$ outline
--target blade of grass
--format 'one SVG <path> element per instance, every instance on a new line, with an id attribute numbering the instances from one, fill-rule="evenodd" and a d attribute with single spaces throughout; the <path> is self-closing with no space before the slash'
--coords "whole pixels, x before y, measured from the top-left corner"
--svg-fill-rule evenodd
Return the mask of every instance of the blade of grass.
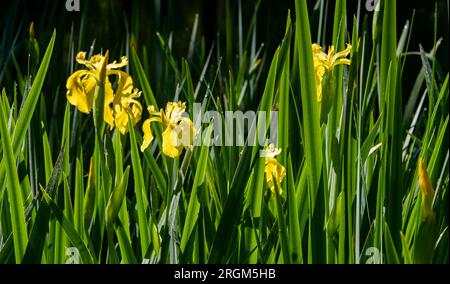
<path id="1" fill-rule="evenodd" d="M 84 190 L 85 190 L 83 178 L 83 167 L 82 163 L 77 157 L 76 161 L 75 176 L 75 184 L 74 207 L 74 223 L 76 231 L 82 235 L 83 229 L 83 210 Z M 79 155 L 82 157 L 82 154 Z"/>
<path id="2" fill-rule="evenodd" d="M 111 194 L 108 203 L 106 207 L 106 214 L 105 212 L 106 220 L 106 224 L 107 228 L 111 229 L 118 215 L 119 211 L 122 206 L 125 199 L 126 192 L 127 188 L 128 178 L 130 167 L 129 165 L 125 170 L 125 171 L 121 179 Z"/>
<path id="3" fill-rule="evenodd" d="M 302 249 L 301 245 L 302 239 L 300 228 L 300 224 L 298 212 L 298 205 L 297 201 L 296 196 L 292 163 L 290 154 L 287 160 L 288 161 L 287 174 L 287 189 L 288 205 L 289 225 L 288 229 L 289 233 L 291 255 L 291 259 L 293 263 L 303 263 Z"/>
<path id="4" fill-rule="evenodd" d="M 281 249 L 281 250 L 283 257 L 283 263 L 286 264 L 290 264 L 291 262 L 289 250 L 288 244 L 289 245 L 287 234 L 287 229 L 284 215 L 283 211 L 283 207 L 281 201 L 281 199 L 277 182 L 274 182 L 275 187 L 276 207 L 278 224 L 279 230 L 278 229 L 279 234 L 279 238 Z M 273 180 L 276 180 L 274 176 L 273 175 Z"/>
<path id="5" fill-rule="evenodd" d="M 402 144 L 401 132 L 402 112 L 402 96 L 398 85 L 401 80 L 398 76 L 397 59 L 396 53 L 397 49 L 396 0 L 385 1 L 383 17 L 383 25 L 382 34 L 380 72 L 381 106 L 386 106 L 386 124 L 382 127 L 385 134 L 386 160 L 385 160 L 387 171 L 382 179 L 386 181 L 386 194 L 387 200 L 386 217 L 396 248 L 400 245 L 401 214 L 402 200 L 402 193 L 399 189 L 403 187 L 402 176 L 402 162 L 401 158 Z"/>
<path id="6" fill-rule="evenodd" d="M 133 171 L 133 175 L 135 184 L 135 189 L 137 206 L 138 216 L 138 224 L 140 235 L 140 241 L 142 257 L 144 257 L 148 247 L 150 243 L 150 238 L 149 231 L 148 220 L 146 216 L 147 207 L 144 201 L 143 188 L 144 190 L 145 186 L 139 153 L 137 146 L 136 137 L 133 127 L 130 127 L 131 158 Z M 129 121 L 130 125 L 132 125 L 131 120 Z"/>
<path id="7" fill-rule="evenodd" d="M 9 136 L 6 117 L 4 115 L 4 108 L 2 100 L 0 100 L 0 131 L 2 139 L 2 144 L 6 170 L 7 193 L 9 197 L 12 227 L 14 243 L 15 259 L 17 263 L 21 263 L 23 255 L 24 256 L 28 240 L 27 229 L 25 219 L 25 211 L 23 207 L 24 203 L 16 165 L 10 136 Z"/>
<path id="8" fill-rule="evenodd" d="M 153 105 L 155 109 L 159 109 L 151 87 L 141 63 L 135 49 L 131 47 L 131 58 L 135 65 L 136 71 L 137 76 L 141 87 L 143 91 L 145 101 L 148 106 Z M 158 147 L 162 153 L 162 139 L 161 135 L 162 131 L 162 127 L 158 124 L 152 124 L 156 131 L 154 131 L 156 139 L 158 143 Z M 167 172 L 167 166 L 165 156 L 162 156 L 162 161 Z"/>
<path id="9" fill-rule="evenodd" d="M 304 134 L 304 144 L 306 163 L 306 167 L 308 174 L 308 181 L 310 193 L 310 214 L 314 213 L 314 209 L 317 192 L 319 188 L 320 175 L 322 171 L 322 144 L 319 121 L 318 106 L 315 97 L 316 91 L 314 74 L 314 68 L 311 45 L 312 46 L 308 13 L 306 0 L 295 0 L 296 18 L 296 39 L 298 46 L 299 79 L 301 83 L 301 97 L 303 114 Z"/>
<path id="10" fill-rule="evenodd" d="M 74 246 L 79 250 L 80 256 L 84 264 L 92 264 L 93 260 L 92 256 L 90 252 L 87 248 L 79 235 L 76 231 L 71 222 L 67 218 L 61 210 L 45 190 L 41 186 L 41 190 L 46 201 L 50 208 L 61 225 Z"/>
<path id="11" fill-rule="evenodd" d="M 36 217 L 34 219 L 34 223 L 30 235 L 30 239 L 23 259 L 23 263 L 39 263 L 41 259 L 46 235 L 49 230 L 50 210 L 46 202 L 43 202 L 42 198 L 39 198 L 39 207 L 36 213 Z M 62 171 L 65 147 L 62 147 L 52 171 L 49 181 L 46 187 L 46 192 L 48 192 L 49 196 L 53 198 L 56 196 L 58 186 L 58 182 L 60 179 L 60 175 Z M 27 211 L 30 216 L 33 208 L 30 206 Z M 35 206 L 36 202 L 35 200 L 31 205 Z M 42 197 L 40 193 L 38 197 Z"/>
<path id="12" fill-rule="evenodd" d="M 193 183 L 192 189 L 190 195 L 189 203 L 181 238 L 180 246 L 181 252 L 184 252 L 189 239 L 192 232 L 197 221 L 198 216 L 200 208 L 200 203 L 198 199 L 197 192 L 204 182 L 207 169 L 206 167 L 209 154 L 209 146 L 211 137 L 212 127 L 211 123 L 202 135 L 203 143 L 198 161 Z"/>
<path id="13" fill-rule="evenodd" d="M 54 42 L 55 44 L 56 31 L 54 31 L 51 39 L 49 43 L 41 64 L 31 87 L 31 89 L 20 112 L 12 137 L 12 146 L 14 157 L 18 155 L 19 149 L 25 138 L 26 133 L 39 98 L 48 68 L 53 50 Z M 6 173 L 5 164 L 4 166 L 3 158 L 0 167 L 0 181 L 3 180 Z"/>

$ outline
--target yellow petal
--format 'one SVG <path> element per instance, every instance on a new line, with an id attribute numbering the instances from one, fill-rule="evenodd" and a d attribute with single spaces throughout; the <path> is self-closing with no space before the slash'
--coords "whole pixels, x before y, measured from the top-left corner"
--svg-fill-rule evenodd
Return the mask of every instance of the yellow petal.
<path id="1" fill-rule="evenodd" d="M 130 103 L 131 107 L 131 108 L 128 109 L 129 114 L 130 114 L 133 125 L 134 125 L 141 119 L 142 111 L 142 106 L 139 102 L 135 100 L 131 100 L 132 102 Z"/>
<path id="2" fill-rule="evenodd" d="M 67 92 L 66 94 L 68 102 L 76 107 L 81 112 L 89 114 L 92 108 L 96 83 L 94 76 L 90 71 L 84 70 L 79 70 L 72 74 L 68 79 L 66 83 Z"/>
<path id="3" fill-rule="evenodd" d="M 169 121 L 171 116 L 173 110 L 175 107 L 175 103 L 173 102 L 168 102 L 165 109 L 164 114 Z"/>
<path id="4" fill-rule="evenodd" d="M 347 48 L 346 49 L 342 51 L 332 55 L 329 59 L 330 60 L 329 67 L 330 70 L 334 68 L 336 66 L 342 64 L 350 65 L 350 60 L 346 58 L 344 57 L 346 57 L 350 54 L 352 47 L 350 44 L 347 44 Z"/>
<path id="5" fill-rule="evenodd" d="M 348 65 L 352 64 L 351 63 L 350 59 L 349 59 L 343 58 L 345 59 L 339 59 L 334 62 L 334 66 L 343 64 Z"/>
<path id="6" fill-rule="evenodd" d="M 179 141 L 179 134 L 177 130 L 174 130 L 176 126 L 174 125 L 169 125 L 166 129 L 162 134 L 163 144 L 163 152 L 165 155 L 175 159 L 179 157 L 183 148 L 180 142 Z"/>
<path id="7" fill-rule="evenodd" d="M 129 114 L 132 124 L 134 125 L 140 120 L 142 112 L 142 107 L 140 103 L 136 101 L 135 100 L 132 104 L 116 105 L 115 106 L 114 117 L 114 121 L 115 125 L 122 134 L 124 134 L 128 132 L 129 128 L 129 123 L 128 116 Z"/>
<path id="8" fill-rule="evenodd" d="M 113 61 L 112 63 L 108 64 L 106 68 L 109 70 L 113 69 L 117 69 L 125 66 L 128 65 L 128 58 L 126 56 L 122 56 L 119 62 Z"/>
<path id="9" fill-rule="evenodd" d="M 322 66 L 317 66 L 315 70 L 315 76 L 316 92 L 316 96 L 317 102 L 321 103 L 322 101 L 322 82 L 325 72 L 325 68 Z"/>
<path id="10" fill-rule="evenodd" d="M 128 115 L 129 115 L 134 126 L 140 119 L 142 112 L 142 106 L 135 98 L 139 98 L 141 93 L 137 89 L 133 88 L 133 81 L 131 76 L 125 72 L 118 70 L 108 70 L 107 73 L 110 78 L 112 75 L 117 77 L 117 87 L 114 93 L 108 78 L 106 80 L 108 101 L 105 100 L 105 120 L 110 124 L 111 128 L 115 126 L 123 135 L 129 130 Z"/>
<path id="11" fill-rule="evenodd" d="M 110 75 L 114 75 L 118 77 L 117 84 L 117 88 L 115 92 L 116 98 L 117 96 L 116 101 L 118 101 L 124 96 L 128 96 L 133 93 L 133 82 L 132 78 L 128 73 L 118 70 L 110 70 L 106 73 L 110 76 Z"/>
<path id="12" fill-rule="evenodd" d="M 322 102 L 322 80 L 328 66 L 327 62 L 328 60 L 328 55 L 324 53 L 321 47 L 317 44 L 312 44 L 313 58 L 315 73 L 316 96 L 316 98 L 319 103 Z"/>
<path id="13" fill-rule="evenodd" d="M 166 106 L 165 115 L 167 120 L 168 119 L 170 122 L 171 123 L 177 123 L 182 116 L 182 115 L 185 111 L 186 107 L 186 104 L 187 103 L 179 101 L 181 102 L 168 102 Z"/>
<path id="14" fill-rule="evenodd" d="M 275 158 L 266 158 L 265 161 L 265 171 L 266 181 L 270 189 L 274 194 L 275 192 L 275 186 L 274 182 L 276 182 L 280 193 L 282 192 L 281 183 L 284 178 L 286 174 L 286 172 L 284 166 L 279 163 Z"/>
<path id="15" fill-rule="evenodd" d="M 114 122 L 116 128 L 124 135 L 128 130 L 128 114 L 120 105 L 116 105 L 115 111 Z"/>
<path id="16" fill-rule="evenodd" d="M 104 91 L 105 89 L 104 104 L 104 118 L 105 122 L 109 125 L 111 129 L 114 127 L 114 119 L 113 114 L 114 112 L 112 104 L 113 105 L 114 96 L 112 86 L 108 78 L 106 76 L 105 81 L 105 86 Z"/>
<path id="17" fill-rule="evenodd" d="M 331 45 L 328 49 L 327 59 L 330 60 L 332 59 L 335 53 L 335 49 L 334 45 Z"/>
<path id="18" fill-rule="evenodd" d="M 86 57 L 86 52 L 82 51 L 78 52 L 76 56 L 76 60 L 79 64 L 83 64 L 84 65 L 86 61 L 85 59 Z"/>
<path id="19" fill-rule="evenodd" d="M 79 51 L 76 57 L 76 61 L 80 64 L 82 64 L 89 68 L 90 70 L 99 71 L 100 71 L 104 57 L 100 54 L 98 54 L 91 56 L 89 60 L 86 59 L 86 52 Z"/>
<path id="20" fill-rule="evenodd" d="M 319 53 L 323 52 L 322 47 L 319 45 L 315 43 L 313 43 L 312 46 L 313 55 L 319 54 Z"/>
<path id="21" fill-rule="evenodd" d="M 327 54 L 324 53 L 322 47 L 319 45 L 314 43 L 312 46 L 313 58 L 315 62 L 319 62 L 323 64 L 327 59 Z"/>
<path id="22" fill-rule="evenodd" d="M 160 116 L 162 112 L 159 112 L 155 111 L 155 106 L 151 105 L 147 107 L 147 109 L 150 115 L 150 118 L 145 120 L 142 127 L 143 133 L 144 133 L 143 142 L 141 146 L 141 151 L 143 152 L 149 145 L 153 139 L 154 138 L 151 127 L 151 122 L 162 122 L 162 120 Z"/>
<path id="23" fill-rule="evenodd" d="M 150 115 L 156 115 L 160 116 L 161 115 L 161 111 L 156 111 L 155 107 L 152 105 L 151 105 L 147 107 L 147 109 Z"/>
<path id="24" fill-rule="evenodd" d="M 350 54 L 352 47 L 352 45 L 351 44 L 347 44 L 347 45 L 346 49 L 342 51 L 335 54 L 334 57 L 333 61 L 335 61 L 340 58 L 345 57 L 346 57 Z"/>
<path id="25" fill-rule="evenodd" d="M 154 138 L 151 127 L 151 122 L 161 121 L 160 120 L 159 118 L 150 118 L 145 120 L 142 126 L 142 130 L 144 134 L 143 138 L 143 142 L 140 148 L 142 152 L 146 149 Z"/>
<path id="26" fill-rule="evenodd" d="M 423 162 L 422 159 L 419 159 L 419 183 L 421 188 L 422 194 L 422 208 L 426 218 L 430 217 L 434 218 L 435 214 L 433 211 L 432 205 L 434 196 L 434 190 L 428 173 L 426 167 Z"/>

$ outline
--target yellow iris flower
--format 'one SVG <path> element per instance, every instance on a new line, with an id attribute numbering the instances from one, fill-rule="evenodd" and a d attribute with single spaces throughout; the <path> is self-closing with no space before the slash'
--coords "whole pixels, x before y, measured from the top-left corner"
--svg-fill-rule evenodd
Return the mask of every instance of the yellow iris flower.
<path id="1" fill-rule="evenodd" d="M 265 168 L 264 168 L 266 180 L 270 190 L 275 194 L 275 181 L 278 188 L 280 195 L 282 191 L 281 183 L 284 178 L 286 174 L 285 167 L 280 163 L 278 161 L 275 156 L 281 153 L 281 149 L 276 147 L 273 144 L 267 145 L 264 150 L 265 164 Z"/>
<path id="2" fill-rule="evenodd" d="M 162 135 L 163 145 L 163 152 L 165 155 L 175 159 L 181 155 L 183 148 L 187 148 L 193 144 L 195 128 L 192 122 L 188 117 L 184 116 L 186 108 L 186 103 L 182 102 L 168 102 L 165 110 L 156 111 L 154 106 L 149 106 L 148 111 L 151 117 L 144 121 L 142 128 L 144 135 L 141 147 L 141 151 L 144 151 L 150 144 L 154 137 L 151 127 L 151 122 L 157 122 L 162 123 L 163 131 Z"/>
<path id="3" fill-rule="evenodd" d="M 419 159 L 419 165 L 418 163 L 419 173 L 419 183 L 421 188 L 422 194 L 422 209 L 426 219 L 430 218 L 433 219 L 435 218 L 435 214 L 433 211 L 432 205 L 434 196 L 434 190 L 428 173 L 426 167 L 423 162 L 422 159 Z"/>
<path id="4" fill-rule="evenodd" d="M 106 123 L 110 125 L 110 128 L 116 127 L 123 135 L 129 130 L 128 119 L 128 113 L 134 126 L 140 120 L 142 112 L 142 105 L 136 100 L 142 93 L 133 87 L 133 81 L 130 75 L 123 71 L 115 70 L 128 65 L 128 59 L 124 55 L 119 62 L 115 61 L 106 65 L 106 69 L 104 107 L 104 119 Z M 77 62 L 86 66 L 88 70 L 79 70 L 73 73 L 68 79 L 66 85 L 67 91 L 66 95 L 69 103 L 75 106 L 81 112 L 88 114 L 91 112 L 96 88 L 100 81 L 100 75 L 101 69 L 108 60 L 108 51 L 105 56 L 98 54 L 93 56 L 87 61 L 85 52 L 79 52 L 76 57 Z M 117 86 L 114 90 L 108 76 L 115 76 L 117 79 Z"/>
<path id="5" fill-rule="evenodd" d="M 317 44 L 312 44 L 312 48 L 314 64 L 315 72 L 315 80 L 316 84 L 317 100 L 319 103 L 322 102 L 323 96 L 323 81 L 326 76 L 330 74 L 334 67 L 341 64 L 350 65 L 350 60 L 346 58 L 350 53 L 352 48 L 351 44 L 347 44 L 347 48 L 340 52 L 335 53 L 335 49 L 334 46 L 329 47 L 328 54 L 323 51 L 322 47 Z M 327 98 L 331 101 L 333 98 Z"/>

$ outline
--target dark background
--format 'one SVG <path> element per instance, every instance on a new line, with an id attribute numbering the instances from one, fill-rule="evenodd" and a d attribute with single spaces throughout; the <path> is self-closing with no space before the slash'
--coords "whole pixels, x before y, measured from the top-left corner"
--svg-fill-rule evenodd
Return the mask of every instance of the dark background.
<path id="1" fill-rule="evenodd" d="M 100 45 L 105 41 L 122 38 L 124 30 L 124 16 L 129 22 L 133 22 L 132 16 L 139 14 L 140 37 L 153 37 L 155 31 L 174 31 L 174 43 L 180 42 L 182 46 L 189 38 L 195 14 L 199 14 L 199 30 L 209 43 L 216 39 L 216 32 L 224 34 L 225 0 L 172 0 L 142 1 L 100 0 L 94 1 L 80 0 L 81 10 L 88 8 L 88 25 L 90 30 L 89 35 L 92 39 L 96 38 Z M 40 29 L 48 29 L 64 27 L 66 32 L 70 32 L 71 24 L 79 25 L 81 12 L 66 12 L 64 5 L 66 0 L 20 0 L 16 1 L 6 0 L 0 0 L 0 8 L 1 27 L 8 26 L 16 31 L 22 23 L 22 28 L 27 28 L 30 22 L 34 21 Z M 438 7 L 438 35 L 448 37 L 448 10 L 446 0 L 398 0 L 397 14 L 399 33 L 405 21 L 411 18 L 412 12 L 416 10 L 416 17 L 414 33 L 412 39 L 413 43 L 421 43 L 426 47 L 431 46 L 433 39 L 433 14 L 436 3 Z M 273 39 L 282 37 L 284 30 L 286 17 L 288 9 L 295 12 L 294 1 L 282 0 L 262 0 L 258 15 L 259 40 L 270 46 Z M 242 0 L 242 10 L 244 31 L 248 26 L 256 0 Z M 237 0 L 230 0 L 234 27 L 237 29 Z M 348 17 L 357 11 L 358 0 L 348 0 Z M 334 0 L 330 0 L 328 15 L 331 24 L 334 11 Z M 314 18 L 313 8 L 318 0 L 312 0 L 307 2 L 310 8 L 310 18 Z M 362 15 L 366 14 L 371 18 L 372 13 L 365 10 L 365 0 L 361 0 Z M 156 2 L 160 2 L 160 17 L 156 16 L 157 12 Z M 14 23 L 11 27 L 8 23 L 12 19 Z M 351 25 L 351 18 L 347 21 Z M 313 30 L 312 35 L 316 36 Z"/>

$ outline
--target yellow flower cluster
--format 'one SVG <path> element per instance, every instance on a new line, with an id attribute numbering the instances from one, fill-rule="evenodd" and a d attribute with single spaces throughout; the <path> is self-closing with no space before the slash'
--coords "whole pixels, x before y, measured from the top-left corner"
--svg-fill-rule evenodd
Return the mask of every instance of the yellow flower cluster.
<path id="1" fill-rule="evenodd" d="M 108 63 L 108 51 L 105 55 L 97 54 L 86 60 L 86 52 L 79 52 L 76 57 L 76 61 L 81 64 L 85 65 L 87 69 L 76 71 L 69 77 L 66 83 L 67 93 L 66 92 L 67 100 L 81 112 L 88 114 L 92 111 L 96 94 L 95 93 L 98 86 L 103 85 L 104 89 L 104 121 L 109 124 L 111 129 L 115 127 L 123 134 L 127 133 L 129 129 L 129 122 L 128 117 L 129 115 L 133 126 L 141 119 L 142 111 L 142 104 L 136 99 L 140 97 L 141 93 L 138 89 L 133 87 L 133 82 L 132 77 L 127 73 L 118 69 L 128 65 L 128 59 L 124 56 L 117 62 Z M 156 111 L 154 106 L 149 106 L 148 109 L 150 116 L 143 124 L 142 128 L 144 133 L 143 142 L 141 146 L 141 151 L 145 150 L 154 138 L 151 126 L 152 121 L 161 123 L 163 128 L 162 137 L 163 143 L 162 150 L 165 155 L 176 159 L 181 155 L 183 148 L 188 148 L 193 144 L 195 129 L 193 123 L 186 114 L 186 103 L 180 102 L 169 102 L 166 106 L 165 110 Z M 114 88 L 110 80 L 111 77 L 115 77 Z M 105 74 L 104 78 L 100 78 L 101 74 Z"/>
<path id="2" fill-rule="evenodd" d="M 275 182 L 279 192 L 281 195 L 282 191 L 281 183 L 284 178 L 286 174 L 285 168 L 280 162 L 279 164 L 278 160 L 274 157 L 281 153 L 281 149 L 276 147 L 272 143 L 264 148 L 265 164 L 265 168 L 264 168 L 266 180 L 270 190 L 275 194 Z"/>
<path id="3" fill-rule="evenodd" d="M 100 84 L 100 75 L 102 68 L 106 68 L 106 76 L 104 82 L 104 121 L 109 124 L 111 129 L 115 127 L 124 135 L 129 129 L 128 116 L 129 115 L 134 126 L 140 119 L 142 112 L 142 105 L 136 100 L 142 93 L 133 87 L 133 80 L 129 74 L 118 69 L 127 65 L 128 61 L 127 57 L 122 57 L 120 61 L 108 64 L 108 51 L 104 56 L 100 54 L 94 55 L 88 60 L 85 52 L 79 52 L 76 57 L 76 61 L 80 64 L 84 65 L 89 69 L 79 70 L 73 73 L 68 79 L 66 85 L 67 91 L 66 95 L 69 102 L 76 107 L 81 112 L 88 114 L 92 111 L 96 87 Z M 117 86 L 114 90 L 109 78 L 113 76 L 117 78 Z"/>

